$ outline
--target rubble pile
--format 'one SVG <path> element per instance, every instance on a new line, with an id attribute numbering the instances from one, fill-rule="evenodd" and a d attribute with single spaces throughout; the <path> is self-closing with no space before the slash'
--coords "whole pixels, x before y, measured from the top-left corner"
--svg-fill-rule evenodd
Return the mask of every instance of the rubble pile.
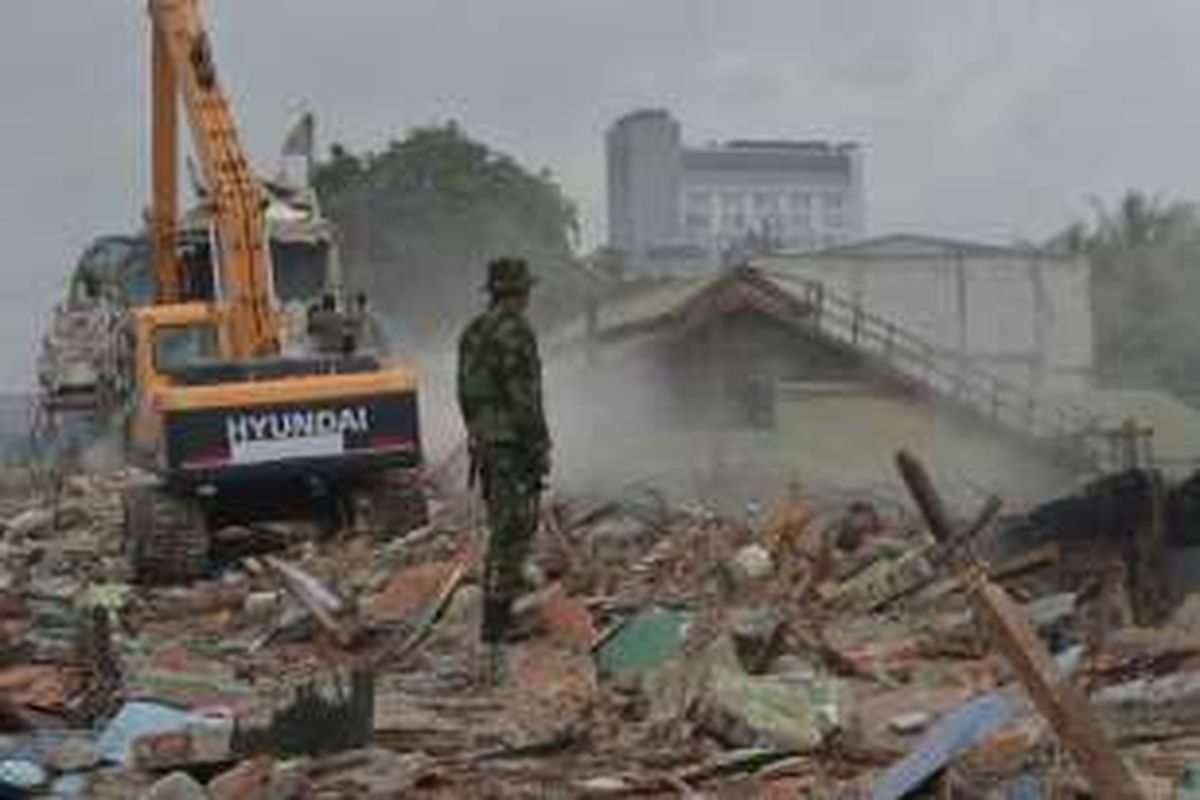
<path id="1" fill-rule="evenodd" d="M 1135 626 L 1123 573 L 1111 565 L 1065 578 L 1053 543 L 1010 552 L 995 546 L 998 504 L 988 504 L 967 524 L 941 507 L 932 484 L 912 483 L 917 513 L 860 502 L 826 502 L 794 489 L 763 517 L 732 521 L 699 508 L 673 508 L 649 491 L 597 502 L 559 498 L 548 503 L 519 616 L 524 637 L 505 650 L 506 680 L 494 687 L 481 680 L 477 586 L 483 534 L 477 507 L 462 498 L 442 498 L 428 527 L 399 539 L 354 529 L 320 540 L 286 528 L 222 532 L 223 565 L 207 580 L 177 587 L 134 586 L 121 553 L 120 474 L 74 476 L 50 499 L 32 486 L 7 486 L 0 500 L 0 793 L 125 798 L 494 797 L 1003 798 L 1188 796 L 1200 782 L 1200 615 L 1190 600 L 1158 627 Z"/>

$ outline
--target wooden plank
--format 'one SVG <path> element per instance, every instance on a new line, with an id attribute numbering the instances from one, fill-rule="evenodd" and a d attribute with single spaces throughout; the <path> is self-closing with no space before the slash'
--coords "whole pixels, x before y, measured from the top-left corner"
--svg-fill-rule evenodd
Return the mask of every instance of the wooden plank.
<path id="1" fill-rule="evenodd" d="M 971 523 L 948 540 L 933 546 L 928 550 L 927 557 L 929 564 L 934 568 L 934 572 L 902 587 L 873 605 L 868 611 L 875 613 L 934 584 L 944 572 L 946 567 L 958 563 L 973 561 L 975 552 L 973 542 L 976 536 L 992 524 L 1002 507 L 1002 503 L 999 498 L 991 496 Z M 931 497 L 937 498 L 936 491 L 930 487 Z"/>
<path id="2" fill-rule="evenodd" d="M 976 614 L 993 630 L 995 643 L 1008 660 L 1039 711 L 1052 726 L 1061 744 L 1067 749 L 1099 800 L 1140 800 L 1144 797 L 1121 759 L 1120 755 L 1101 729 L 1086 698 L 1077 688 L 1061 679 L 1050 654 L 1009 596 L 1002 588 L 990 582 L 982 572 L 976 569 L 970 579 L 971 594 L 976 601 Z"/>
<path id="3" fill-rule="evenodd" d="M 1051 542 L 1037 547 L 989 567 L 987 573 L 990 580 L 999 582 L 1008 580 L 1059 562 L 1061 558 L 1061 549 L 1058 543 Z M 930 587 L 923 599 L 928 600 L 939 599 L 968 589 L 967 579 L 961 575 L 956 575 Z"/>
<path id="4" fill-rule="evenodd" d="M 1118 752 L 1102 731 L 1086 698 L 1077 688 L 1061 679 L 1050 654 L 1008 594 L 1000 587 L 990 582 L 969 548 L 964 559 L 969 565 L 965 579 L 974 603 L 976 615 L 993 630 L 996 645 L 1010 663 L 1037 708 L 1050 724 L 1099 800 L 1144 800 L 1144 796 L 1123 763 Z M 934 537 L 942 544 L 953 541 L 953 530 L 940 496 L 923 466 L 912 454 L 901 450 L 896 457 L 897 465 L 904 481 Z"/>
<path id="5" fill-rule="evenodd" d="M 1003 507 L 1003 503 L 998 496 L 992 495 L 987 499 L 974 519 L 964 528 L 956 533 L 947 541 L 939 558 L 943 558 L 949 561 L 953 561 L 964 551 L 969 555 L 973 555 L 974 549 L 973 544 L 975 539 L 994 522 Z"/>
<path id="6" fill-rule="evenodd" d="M 398 661 L 408 656 L 424 643 L 444 615 L 466 575 L 467 571 L 475 557 L 472 549 L 460 557 L 459 563 L 450 573 L 429 610 L 416 627 L 405 639 L 388 643 L 374 656 L 373 661 L 376 665 L 391 661 Z"/>
<path id="7" fill-rule="evenodd" d="M 935 539 L 940 543 L 948 542 L 953 538 L 954 530 L 944 506 L 927 472 L 919 460 L 905 449 L 896 454 L 896 462 L 901 476 Z"/>
<path id="8" fill-rule="evenodd" d="M 285 587 L 311 614 L 320 627 L 330 634 L 341 647 L 349 647 L 361 632 L 354 610 L 332 591 L 314 577 L 298 567 L 273 556 L 266 556 L 266 562 L 277 575 Z"/>
<path id="9" fill-rule="evenodd" d="M 999 581 L 1013 578 L 1046 566 L 1058 563 L 1061 558 L 1061 548 L 1057 542 L 1051 542 L 1024 552 L 991 567 L 988 574 L 990 579 Z"/>

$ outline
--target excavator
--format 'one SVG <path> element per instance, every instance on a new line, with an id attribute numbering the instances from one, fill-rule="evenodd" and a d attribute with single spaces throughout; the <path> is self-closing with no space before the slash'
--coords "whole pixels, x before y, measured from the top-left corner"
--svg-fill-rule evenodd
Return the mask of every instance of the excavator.
<path id="1" fill-rule="evenodd" d="M 136 469 L 123 494 L 126 550 L 136 579 L 145 582 L 176 582 L 199 577 L 210 569 L 215 532 L 232 527 L 252 530 L 264 523 L 300 519 L 337 525 L 364 519 L 376 531 L 399 532 L 423 523 L 425 503 L 418 476 L 421 460 L 416 369 L 355 347 L 355 311 L 337 309 L 331 301 L 324 309 L 324 334 L 334 331 L 333 344 L 299 356 L 281 349 L 281 314 L 275 295 L 264 219 L 265 193 L 251 172 L 214 60 L 198 0 L 150 0 L 152 77 L 152 191 L 150 233 L 154 302 L 128 310 L 132 382 L 126 426 L 127 449 Z M 206 259 L 184 258 L 179 243 L 179 135 L 181 107 L 189 127 L 196 161 L 208 190 L 211 245 Z"/>

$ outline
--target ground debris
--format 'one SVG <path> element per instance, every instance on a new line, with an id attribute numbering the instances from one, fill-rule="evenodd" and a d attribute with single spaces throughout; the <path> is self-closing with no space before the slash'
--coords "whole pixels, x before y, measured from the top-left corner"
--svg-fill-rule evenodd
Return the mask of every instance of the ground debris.
<path id="1" fill-rule="evenodd" d="M 52 780 L 73 780 L 89 796 L 290 797 L 904 797 L 937 783 L 951 797 L 1014 796 L 1016 786 L 1056 787 L 1063 798 L 1088 786 L 1020 685 L 1029 679 L 973 614 L 978 575 L 963 573 L 964 560 L 988 557 L 987 585 L 1002 586 L 1044 647 L 1075 664 L 1071 677 L 1053 676 L 1085 701 L 1140 785 L 1176 786 L 1200 759 L 1200 641 L 1192 599 L 1163 627 L 1133 627 L 1111 567 L 1067 575 L 1068 549 L 1044 540 L 1012 553 L 995 546 L 997 502 L 960 514 L 944 505 L 926 474 L 919 512 L 934 514 L 932 528 L 904 508 L 869 495 L 809 496 L 796 484 L 764 512 L 728 519 L 699 506 L 683 507 L 641 488 L 619 498 L 554 498 L 547 503 L 530 573 L 535 588 L 519 603 L 527 637 L 504 650 L 507 680 L 497 688 L 479 682 L 479 573 L 484 534 L 468 500 L 441 496 L 427 528 L 389 542 L 359 530 L 316 541 L 279 534 L 276 551 L 230 560 L 203 580 L 170 588 L 133 586 L 121 553 L 118 474 L 68 480 L 55 503 L 34 496 L 0 497 L 6 558 L 0 566 L 0 760 L 37 765 Z"/>

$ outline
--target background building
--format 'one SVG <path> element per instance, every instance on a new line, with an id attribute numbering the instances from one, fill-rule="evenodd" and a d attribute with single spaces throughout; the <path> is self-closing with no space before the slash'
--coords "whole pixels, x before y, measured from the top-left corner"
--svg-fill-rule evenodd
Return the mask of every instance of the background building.
<path id="1" fill-rule="evenodd" d="M 632 264 L 643 262 L 656 249 L 679 244 L 679 200 L 682 173 L 680 126 L 667 112 L 646 110 L 633 113 L 621 118 L 607 132 L 608 216 L 609 243 Z"/>
<path id="2" fill-rule="evenodd" d="M 711 275 L 654 280 L 608 301 L 548 338 L 548 395 L 559 398 L 550 415 L 556 435 L 556 480 L 573 487 L 648 485 L 707 503 L 738 504 L 777 495 L 793 477 L 820 496 L 853 486 L 856 492 L 898 501 L 906 496 L 892 464 L 893 452 L 905 447 L 938 464 L 939 487 L 957 503 L 979 502 L 980 486 L 1018 504 L 1054 496 L 1106 462 L 1103 445 L 1088 435 L 1095 423 L 1089 411 L 1032 387 L 1000 379 L 986 366 L 939 347 L 793 269 L 741 266 Z"/>
<path id="3" fill-rule="evenodd" d="M 678 122 L 665 110 L 641 110 L 622 117 L 607 131 L 609 245 L 623 254 L 635 271 L 658 273 L 703 269 L 720 263 L 724 254 L 746 250 L 804 250 L 835 245 L 861 238 L 865 234 L 866 216 L 862 153 L 857 144 L 816 141 L 739 140 L 702 147 L 684 147 Z"/>
<path id="4" fill-rule="evenodd" d="M 886 236 L 813 252 L 775 253 L 751 259 L 753 265 L 818 282 L 832 295 L 839 296 L 927 343 L 941 357 L 955 358 L 1020 386 L 1041 390 L 1078 390 L 1090 387 L 1094 358 L 1089 264 L 1084 258 L 1038 248 L 1001 246 L 929 236 L 903 234 Z"/>

